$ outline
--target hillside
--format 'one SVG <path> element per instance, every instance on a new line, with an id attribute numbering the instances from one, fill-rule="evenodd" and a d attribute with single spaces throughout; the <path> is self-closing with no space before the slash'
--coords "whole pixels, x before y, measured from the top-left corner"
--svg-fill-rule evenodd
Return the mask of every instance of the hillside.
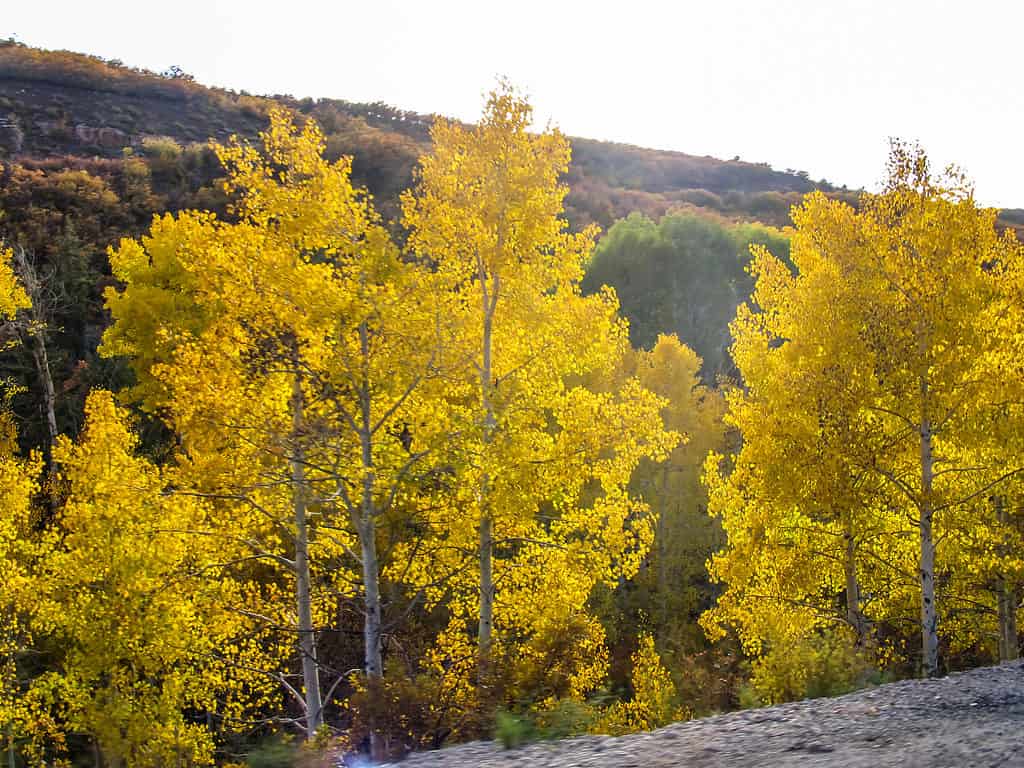
<path id="1" fill-rule="evenodd" d="M 137 150 L 158 137 L 168 137 L 183 145 L 226 139 L 231 133 L 252 138 L 266 123 L 267 111 L 279 103 L 318 120 L 327 135 L 330 155 L 352 154 L 355 178 L 388 204 L 410 184 L 415 163 L 429 142 L 428 128 L 434 117 L 375 103 L 356 103 L 334 99 L 296 99 L 288 95 L 258 96 L 200 85 L 175 67 L 162 74 L 128 68 L 120 62 L 64 51 L 44 51 L 0 40 L 0 158 L 18 161 L 62 158 L 71 167 L 76 157 L 122 159 L 126 149 Z M 805 193 L 816 188 L 854 203 L 858 193 L 809 179 L 805 173 L 776 171 L 766 163 L 726 160 L 573 137 L 573 163 L 567 180 L 571 188 L 566 207 L 574 228 L 594 222 L 605 228 L 635 210 L 657 218 L 672 209 L 693 209 L 732 221 L 752 220 L 776 226 L 789 224 L 788 210 Z M 1002 223 L 1024 232 L 1024 209 L 1005 210 Z"/>
<path id="2" fill-rule="evenodd" d="M 416 160 L 429 142 L 428 129 L 433 116 L 402 111 L 380 104 L 362 104 L 330 99 L 298 100 L 288 96 L 259 97 L 201 86 L 177 70 L 162 76 L 79 54 L 41 51 L 15 44 L 0 46 L 0 151 L 15 161 L 79 157 L 121 159 L 126 148 L 138 150 L 157 137 L 169 137 L 184 145 L 236 135 L 252 136 L 265 125 L 267 110 L 277 102 L 318 120 L 327 134 L 331 155 L 350 154 L 355 157 L 355 175 L 379 198 L 390 199 L 409 184 Z M 673 206 L 703 209 L 730 219 L 755 219 L 777 225 L 786 223 L 788 207 L 806 192 L 819 187 L 840 195 L 831 185 L 811 182 L 806 175 L 776 171 L 764 164 L 710 158 L 578 138 L 572 140 L 574 157 L 570 176 L 569 216 L 575 227 L 595 221 L 605 227 L 634 210 L 658 217 Z"/>
<path id="3" fill-rule="evenodd" d="M 326 133 L 327 157 L 352 156 L 354 182 L 369 189 L 386 220 L 397 221 L 399 193 L 411 185 L 416 162 L 429 149 L 429 129 L 434 117 L 379 104 L 255 95 L 203 86 L 175 67 L 161 74 L 126 67 L 120 62 L 64 51 L 46 51 L 0 40 L 0 237 L 25 247 L 44 268 L 60 275 L 62 294 L 53 309 L 57 323 L 55 366 L 63 386 L 61 424 L 74 429 L 82 406 L 78 396 L 94 384 L 117 385 L 124 373 L 92 355 L 105 323 L 101 294 L 110 277 L 105 251 L 121 237 L 142 234 L 155 214 L 199 207 L 225 215 L 228 205 L 219 181 L 223 171 L 206 142 L 226 139 L 233 134 L 251 138 L 266 126 L 270 109 L 279 104 L 316 119 Z M 631 214 L 641 214 L 656 222 L 670 211 L 707 220 L 721 246 L 728 238 L 727 232 L 753 221 L 777 227 L 789 224 L 789 208 L 814 188 L 856 204 L 858 193 L 808 179 L 805 173 L 775 171 L 766 164 L 710 158 L 574 137 L 572 162 L 567 178 L 566 216 L 574 230 L 595 222 L 605 230 Z M 641 286 L 674 284 L 689 257 L 681 251 L 670 258 L 647 256 L 646 273 L 619 274 L 637 255 L 607 259 L 601 279 L 619 290 L 635 344 L 649 346 L 660 332 L 675 332 L 706 359 L 705 380 L 730 370 L 724 351 L 728 344 L 727 322 L 745 291 L 746 245 L 698 250 L 694 257 L 728 262 L 705 264 L 719 291 L 730 294 L 708 313 L 705 306 L 716 294 L 696 278 L 696 303 L 674 293 L 652 304 Z M 1000 222 L 1024 236 L 1024 209 L 1003 211 Z M 696 333 L 686 315 L 700 319 Z"/>

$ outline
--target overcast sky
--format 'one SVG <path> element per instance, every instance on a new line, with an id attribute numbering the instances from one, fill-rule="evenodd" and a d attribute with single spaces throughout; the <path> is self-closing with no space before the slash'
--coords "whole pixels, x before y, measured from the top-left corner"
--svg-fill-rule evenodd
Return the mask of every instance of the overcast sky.
<path id="1" fill-rule="evenodd" d="M 975 181 L 979 199 L 987 204 L 1024 208 L 1024 4 L 1013 0 L 805 0 L 570 2 L 555 0 L 405 0 L 322 1 L 153 0 L 0 0 L 0 37 L 12 36 L 29 45 L 87 52 L 160 71 L 174 63 L 204 83 L 249 91 L 384 102 L 403 108 L 472 120 L 480 111 L 483 93 L 503 74 L 529 94 L 542 120 L 550 119 L 568 134 L 729 158 L 737 155 L 781 169 L 795 168 L 837 184 L 874 188 L 882 176 L 889 135 L 920 141 L 937 164 L 959 163 Z"/>

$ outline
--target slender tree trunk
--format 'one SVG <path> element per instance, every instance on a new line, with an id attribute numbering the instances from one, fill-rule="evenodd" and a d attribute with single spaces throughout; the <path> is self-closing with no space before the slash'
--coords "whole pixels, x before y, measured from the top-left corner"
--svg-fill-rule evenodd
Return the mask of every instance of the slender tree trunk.
<path id="1" fill-rule="evenodd" d="M 845 533 L 846 547 L 844 563 L 845 575 L 845 589 L 847 621 L 855 632 L 858 646 L 864 641 L 866 632 L 866 622 L 860 607 L 860 592 L 856 566 L 856 541 L 851 531 Z"/>
<path id="2" fill-rule="evenodd" d="M 485 657 L 490 653 L 492 642 L 493 612 L 495 593 L 493 574 L 493 521 L 489 514 L 485 514 L 481 517 L 479 530 L 480 601 L 478 636 L 478 645 L 480 654 Z"/>
<path id="3" fill-rule="evenodd" d="M 1008 580 L 1004 577 L 999 577 L 998 607 L 999 617 L 999 661 L 1015 661 L 1019 656 L 1016 619 L 1017 598 L 1016 591 L 1008 586 Z"/>
<path id="4" fill-rule="evenodd" d="M 934 470 L 932 425 L 927 410 L 929 391 L 927 379 L 921 379 L 922 413 L 920 428 L 920 463 L 921 485 L 920 528 L 920 562 L 919 566 L 921 591 L 922 669 L 922 677 L 935 677 L 938 673 L 938 654 L 937 615 L 935 597 L 935 545 L 933 533 L 934 502 L 933 497 L 933 482 Z"/>
<path id="5" fill-rule="evenodd" d="M 45 454 L 48 471 L 52 472 L 51 460 L 53 447 L 58 437 L 58 430 L 55 412 L 56 395 L 46 345 L 47 316 L 49 312 L 44 291 L 44 283 L 23 249 L 18 248 L 14 250 L 15 258 L 15 266 L 19 277 L 31 301 L 31 306 L 28 311 L 30 320 L 25 332 L 30 338 L 33 360 L 40 386 L 43 392 L 43 409 L 47 424 L 48 436 Z"/>
<path id="6" fill-rule="evenodd" d="M 660 507 L 657 511 L 657 516 L 655 536 L 655 554 L 657 561 L 656 585 L 657 589 L 656 599 L 660 614 L 657 621 L 663 626 L 669 617 L 669 598 L 668 557 L 667 536 L 668 532 L 667 517 L 670 502 L 669 488 L 670 466 L 670 459 L 666 459 L 662 468 L 661 476 Z"/>
<path id="7" fill-rule="evenodd" d="M 479 560 L 480 582 L 480 602 L 478 636 L 478 650 L 485 662 L 491 651 L 495 592 L 493 572 L 493 519 L 490 502 L 490 476 L 485 472 L 480 485 Z M 489 295 L 485 288 L 483 294 L 483 321 L 482 362 L 480 370 L 481 396 L 484 416 L 482 436 L 485 454 L 492 442 L 496 423 L 492 398 L 493 379 L 492 356 L 492 338 L 494 309 L 499 288 L 498 278 L 494 277 L 493 296 Z"/>
<path id="8" fill-rule="evenodd" d="M 1016 660 L 1019 656 L 1016 615 L 1017 611 L 1018 596 L 1015 586 L 1011 581 L 1001 574 L 998 579 L 997 586 L 998 596 L 999 650 L 999 661 L 1006 661 Z M 1003 497 L 997 495 L 994 500 L 996 511 L 997 520 L 1005 526 L 1008 522 L 1008 517 Z M 1007 554 L 1005 543 L 1001 548 L 1001 555 Z"/>
<path id="9" fill-rule="evenodd" d="M 356 525 L 360 541 L 364 588 L 364 667 L 369 689 L 375 696 L 378 692 L 383 678 L 382 643 L 382 614 L 380 592 L 379 562 L 375 539 L 377 510 L 374 498 L 375 475 L 372 445 L 372 417 L 370 395 L 369 374 L 364 365 L 360 398 L 361 422 L 360 435 L 363 482 L 360 518 Z M 384 743 L 378 730 L 376 720 L 370 722 L 371 757 L 376 761 L 384 758 Z M 362 358 L 365 363 L 369 355 L 368 331 L 365 322 L 360 327 Z"/>
<path id="10" fill-rule="evenodd" d="M 57 441 L 58 430 L 55 412 L 55 406 L 56 396 L 46 346 L 45 335 L 41 329 L 35 329 L 29 333 L 32 337 L 32 350 L 34 362 L 43 391 L 43 404 L 48 430 L 48 443 L 46 451 L 46 457 L 48 464 L 51 460 L 53 447 Z"/>
<path id="11" fill-rule="evenodd" d="M 656 525 L 656 550 L 658 562 L 657 584 L 663 610 L 665 609 L 668 589 L 667 556 L 667 544 L 666 539 L 667 533 L 666 514 L 669 503 L 669 484 L 670 468 L 669 459 L 666 459 L 662 471 L 662 479 L 661 502 Z"/>
<path id="12" fill-rule="evenodd" d="M 313 739 L 322 722 L 322 705 L 315 635 L 312 617 L 310 572 L 308 550 L 308 529 L 306 504 L 305 459 L 301 443 L 301 433 L 304 409 L 301 376 L 295 373 L 291 406 L 293 421 L 293 438 L 295 442 L 291 451 L 292 495 L 295 524 L 295 563 L 299 642 L 306 707 L 306 723 L 307 739 Z"/>

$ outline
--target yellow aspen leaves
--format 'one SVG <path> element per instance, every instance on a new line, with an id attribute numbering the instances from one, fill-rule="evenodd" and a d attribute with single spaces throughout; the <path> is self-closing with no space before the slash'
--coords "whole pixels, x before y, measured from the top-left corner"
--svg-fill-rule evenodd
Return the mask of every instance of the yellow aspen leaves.
<path id="1" fill-rule="evenodd" d="M 10 249 L 4 247 L 0 242 L 0 319 L 12 319 L 18 310 L 30 308 L 29 298 L 17 278 L 12 265 L 13 255 Z"/>
<path id="2" fill-rule="evenodd" d="M 221 585 L 201 575 L 220 566 L 219 551 L 208 538 L 195 535 L 207 527 L 208 507 L 196 498 L 165 493 L 166 479 L 159 469 L 135 453 L 139 443 L 126 414 L 115 405 L 112 394 L 96 390 L 88 398 L 85 430 L 77 442 L 61 437 L 53 457 L 61 469 L 67 497 L 54 522 L 56 539 L 37 568 L 38 602 L 33 617 L 34 626 L 57 643 L 60 650 L 55 669 L 32 682 L 36 695 L 53 696 L 54 714 L 66 731 L 90 733 L 105 760 L 152 767 L 180 760 L 203 765 L 213 761 L 213 732 L 186 717 L 187 710 L 207 711 L 221 718 L 237 715 L 231 702 L 243 691 L 252 694 L 264 687 L 262 680 L 233 668 L 232 644 L 244 621 L 225 607 Z"/>
<path id="3" fill-rule="evenodd" d="M 638 647 L 632 657 L 632 667 L 631 678 L 632 696 L 629 700 L 615 703 L 607 709 L 592 727 L 592 732 L 613 735 L 652 730 L 686 718 L 686 712 L 676 703 L 677 694 L 670 673 L 665 667 L 656 649 L 653 637 L 648 634 L 641 634 Z"/>

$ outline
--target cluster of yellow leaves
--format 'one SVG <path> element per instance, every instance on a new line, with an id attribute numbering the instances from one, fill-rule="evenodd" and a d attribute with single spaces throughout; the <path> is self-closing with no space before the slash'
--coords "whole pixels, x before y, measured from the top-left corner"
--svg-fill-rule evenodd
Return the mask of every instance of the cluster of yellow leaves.
<path id="1" fill-rule="evenodd" d="M 20 655 L 32 645 L 33 616 L 39 600 L 38 586 L 33 578 L 33 568 L 43 549 L 32 531 L 35 515 L 32 499 L 39 489 L 38 481 L 42 464 L 41 457 L 36 454 L 25 460 L 17 455 L 16 433 L 13 420 L 5 408 L 0 415 L 0 679 L 0 728 L 11 738 L 30 739 L 29 751 L 35 756 L 45 753 L 45 741 L 60 739 L 53 723 L 41 709 L 40 697 L 27 695 L 27 686 L 19 667 Z"/>
<path id="2" fill-rule="evenodd" d="M 13 255 L 10 249 L 0 244 L 0 319 L 12 319 L 18 310 L 30 308 L 31 304 L 28 296 L 19 282 L 12 266 Z"/>
<path id="3" fill-rule="evenodd" d="M 852 630 L 844 625 L 799 637 L 791 637 L 771 645 L 765 652 L 754 659 L 749 684 L 761 704 L 773 704 L 798 699 L 840 695 L 862 685 L 876 661 L 870 651 L 856 645 Z"/>
<path id="4" fill-rule="evenodd" d="M 720 529 L 707 514 L 707 493 L 701 483 L 701 468 L 708 452 L 725 450 L 724 399 L 720 392 L 700 383 L 701 357 L 674 336 L 660 335 L 651 350 L 638 350 L 630 362 L 630 368 L 644 387 L 668 401 L 661 414 L 664 426 L 684 436 L 665 462 L 643 461 L 634 473 L 632 484 L 658 515 L 654 547 L 649 568 L 637 575 L 637 581 L 651 590 L 651 599 L 646 608 L 654 625 L 667 632 L 676 631 L 699 642 L 699 629 L 694 633 L 694 619 L 709 595 L 704 586 L 705 562 L 720 545 Z"/>
<path id="5" fill-rule="evenodd" d="M 177 760 L 201 764 L 212 762 L 213 733 L 184 716 L 188 710 L 206 711 L 218 717 L 237 715 L 233 685 L 253 692 L 267 688 L 259 678 L 238 674 L 233 659 L 226 661 L 240 621 L 230 609 L 232 585 L 203 576 L 219 567 L 219 550 L 210 538 L 197 535 L 208 527 L 209 507 L 193 497 L 165 493 L 166 479 L 159 468 L 135 454 L 138 441 L 125 413 L 116 407 L 111 394 L 97 390 L 88 397 L 85 432 L 76 443 L 61 437 L 53 456 L 60 467 L 68 496 L 55 523 L 54 540 L 35 577 L 43 591 L 33 619 L 38 631 L 57 641 L 62 652 L 57 668 L 34 684 L 55 691 L 63 705 L 66 729 L 92 734 L 106 758 L 142 766 L 164 765 Z"/>
<path id="6" fill-rule="evenodd" d="M 652 730 L 686 718 L 688 713 L 676 703 L 677 695 L 670 673 L 664 666 L 656 649 L 653 637 L 648 634 L 642 634 L 638 647 L 632 658 L 631 686 L 634 694 L 628 701 L 617 702 L 606 710 L 592 727 L 592 732 L 613 735 Z"/>

